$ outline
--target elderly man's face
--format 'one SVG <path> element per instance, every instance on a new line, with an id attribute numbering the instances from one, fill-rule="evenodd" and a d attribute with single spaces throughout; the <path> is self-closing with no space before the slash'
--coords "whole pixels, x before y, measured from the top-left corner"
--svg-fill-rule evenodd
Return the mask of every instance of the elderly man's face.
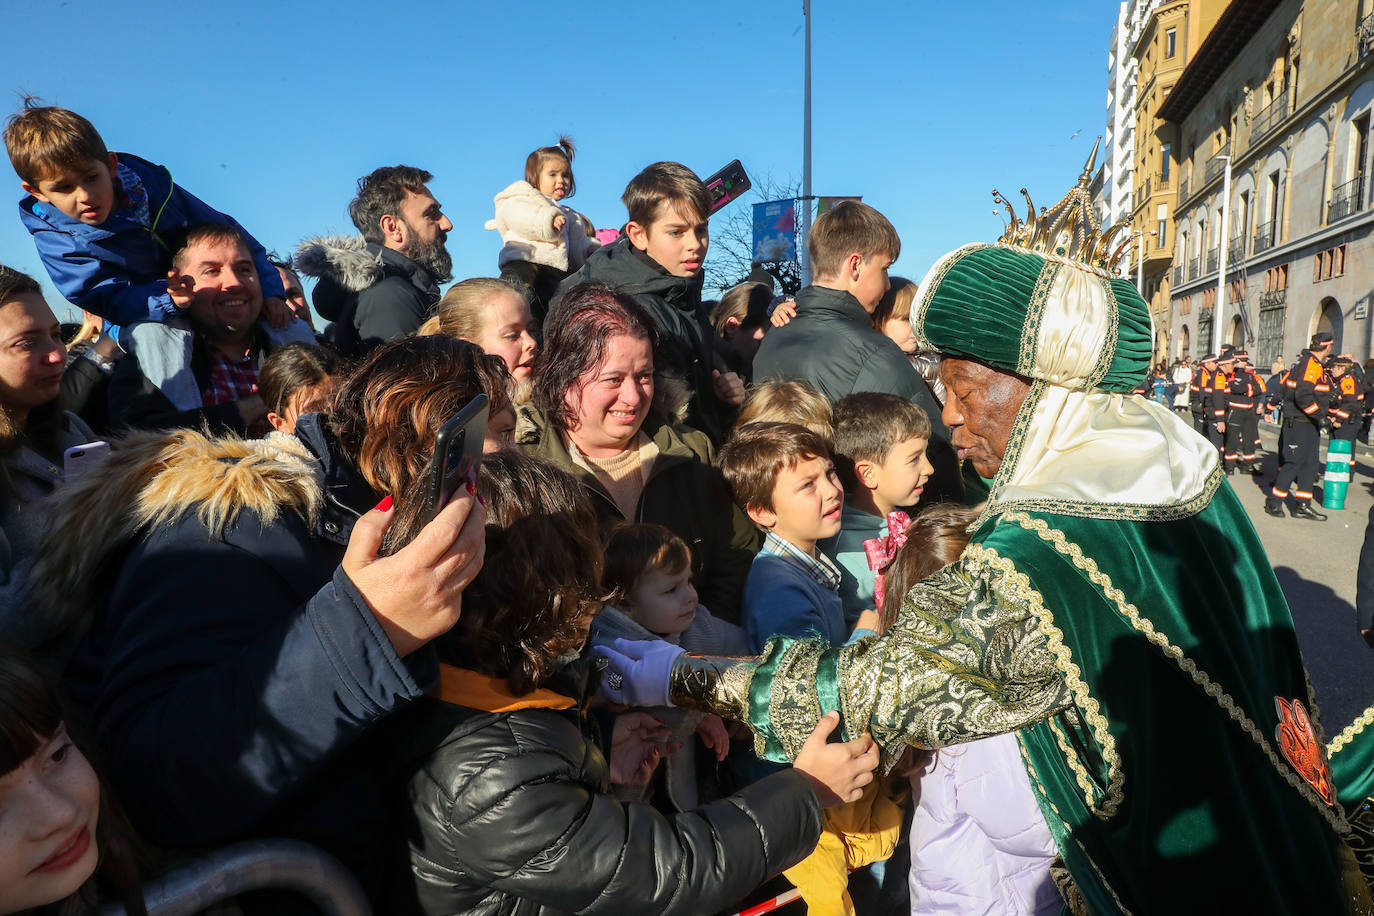
<path id="1" fill-rule="evenodd" d="M 1029 391 L 1030 383 L 1015 375 L 969 360 L 946 358 L 940 364 L 940 377 L 946 388 L 947 396 L 942 415 L 959 458 L 970 460 L 977 473 L 984 478 L 993 478 L 999 470 L 1017 414 Z"/>

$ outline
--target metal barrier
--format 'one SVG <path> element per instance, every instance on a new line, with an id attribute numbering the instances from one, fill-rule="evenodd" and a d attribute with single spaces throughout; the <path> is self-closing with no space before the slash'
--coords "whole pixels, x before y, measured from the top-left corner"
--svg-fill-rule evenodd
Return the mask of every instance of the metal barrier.
<path id="1" fill-rule="evenodd" d="M 297 893 L 313 904 L 322 916 L 371 916 L 372 910 L 356 878 L 333 857 L 314 846 L 296 840 L 275 839 L 246 841 L 229 846 L 175 869 L 143 886 L 148 916 L 189 916 L 242 893 L 261 890 L 283 890 Z M 102 908 L 100 916 L 124 916 L 124 908 L 117 904 Z"/>

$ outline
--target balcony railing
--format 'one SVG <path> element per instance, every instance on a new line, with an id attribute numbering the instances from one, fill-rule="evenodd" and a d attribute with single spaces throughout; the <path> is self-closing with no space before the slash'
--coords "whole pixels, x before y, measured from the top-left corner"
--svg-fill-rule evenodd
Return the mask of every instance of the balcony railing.
<path id="1" fill-rule="evenodd" d="M 1362 209 L 1363 174 L 1334 189 L 1328 211 L 1328 222 L 1334 222 Z"/>
<path id="2" fill-rule="evenodd" d="M 1218 269 L 1219 253 L 1219 246 L 1211 248 L 1207 253 L 1206 258 L 1206 272 L 1209 273 Z"/>
<path id="3" fill-rule="evenodd" d="M 1174 268 L 1172 275 L 1172 285 L 1176 287 L 1181 285 L 1184 283 L 1185 275 L 1184 267 L 1181 265 Z"/>
<path id="4" fill-rule="evenodd" d="M 1143 203 L 1147 201 L 1150 196 L 1151 190 L 1151 180 L 1147 177 L 1143 183 L 1136 191 L 1133 201 L 1133 209 L 1137 208 Z"/>
<path id="5" fill-rule="evenodd" d="M 1286 301 L 1286 289 L 1278 289 L 1280 290 L 1265 291 L 1261 292 L 1258 297 L 1258 305 L 1260 309 L 1264 309 L 1276 307 L 1283 305 Z"/>
<path id="6" fill-rule="evenodd" d="M 1189 180 L 1187 176 L 1180 178 L 1178 202 L 1180 206 L 1189 196 Z"/>
<path id="7" fill-rule="evenodd" d="M 1224 169 L 1229 156 L 1232 145 L 1228 142 L 1206 162 L 1204 172 L 1204 182 L 1209 182 L 1217 176 L 1221 174 Z"/>
<path id="8" fill-rule="evenodd" d="M 1286 118 L 1288 114 L 1288 99 L 1286 90 L 1258 113 L 1253 120 L 1253 125 L 1250 136 L 1251 147 L 1256 144 Z"/>
<path id="9" fill-rule="evenodd" d="M 1364 56 L 1374 50 L 1374 13 L 1364 17 L 1357 27 L 1357 38 L 1359 46 L 1360 55 Z"/>
<path id="10" fill-rule="evenodd" d="M 1163 189 L 1169 187 L 1171 180 L 1171 173 L 1156 173 L 1155 178 L 1155 183 L 1158 188 Z"/>
<path id="11" fill-rule="evenodd" d="M 1199 275 L 1199 269 L 1200 259 L 1197 257 L 1190 259 L 1188 275 L 1190 279 L 1196 279 Z"/>
<path id="12" fill-rule="evenodd" d="M 1245 238 L 1243 232 L 1232 237 L 1228 246 L 1228 262 L 1233 264 L 1243 259 L 1245 254 Z"/>
<path id="13" fill-rule="evenodd" d="M 1252 250 L 1254 254 L 1258 254 L 1274 246 L 1275 242 L 1275 224 L 1272 222 L 1257 227 L 1254 234 L 1254 242 Z"/>

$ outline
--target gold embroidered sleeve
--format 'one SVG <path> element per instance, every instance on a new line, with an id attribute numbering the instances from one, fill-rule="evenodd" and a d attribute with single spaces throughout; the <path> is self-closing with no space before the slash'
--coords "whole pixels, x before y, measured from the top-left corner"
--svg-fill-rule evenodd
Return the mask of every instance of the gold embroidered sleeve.
<path id="1" fill-rule="evenodd" d="M 1004 559 L 1002 570 L 971 548 L 971 555 L 918 584 L 906 597 L 897 620 L 885 634 L 839 648 L 820 641 L 781 638 L 770 641 L 762 659 L 752 663 L 730 660 L 680 671 L 674 692 L 674 702 L 710 709 L 746 721 L 755 731 L 756 751 L 768 760 L 792 760 L 824 711 L 840 708 L 847 738 L 869 731 L 883 749 L 884 765 L 889 768 L 909 746 L 933 748 L 1015 730 L 1048 717 L 1070 705 L 1071 694 L 1040 631 L 1035 610 L 1040 597 Z"/>

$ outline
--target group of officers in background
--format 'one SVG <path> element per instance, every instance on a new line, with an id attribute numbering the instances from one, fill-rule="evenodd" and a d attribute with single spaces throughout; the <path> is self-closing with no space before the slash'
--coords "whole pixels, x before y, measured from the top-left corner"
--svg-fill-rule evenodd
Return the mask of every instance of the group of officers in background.
<path id="1" fill-rule="evenodd" d="M 1250 363 L 1247 351 L 1230 347 L 1204 356 L 1192 376 L 1189 402 L 1195 428 L 1220 449 L 1226 474 L 1240 470 L 1259 474 L 1259 417 L 1269 410 L 1279 410 L 1278 473 L 1266 498 L 1265 512 L 1281 518 L 1291 488 L 1294 499 L 1291 516 L 1321 522 L 1328 517 L 1312 506 L 1313 488 L 1320 465 L 1320 437 L 1324 427 L 1333 439 L 1355 441 L 1365 419 L 1365 380 L 1360 369 L 1349 356 L 1330 356 L 1334 338 L 1329 332 L 1317 332 L 1292 366 L 1273 375 L 1267 384 Z"/>

